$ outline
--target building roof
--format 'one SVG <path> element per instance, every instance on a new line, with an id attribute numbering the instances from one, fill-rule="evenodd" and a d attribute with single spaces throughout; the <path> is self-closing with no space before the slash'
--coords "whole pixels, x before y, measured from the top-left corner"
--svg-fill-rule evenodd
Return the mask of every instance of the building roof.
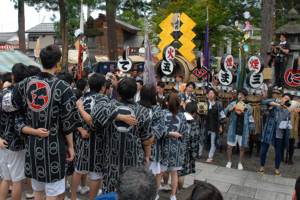
<path id="1" fill-rule="evenodd" d="M 17 32 L 1 32 L 0 35 L 0 42 L 4 42 L 11 41 L 9 39 L 13 37 L 14 36 L 18 36 Z"/>
<path id="2" fill-rule="evenodd" d="M 124 28 L 126 30 L 138 32 L 142 30 L 141 29 L 137 27 L 127 23 L 121 20 L 117 19 L 115 20 L 117 24 Z"/>
<path id="3" fill-rule="evenodd" d="M 54 26 L 54 23 L 41 23 L 27 30 L 26 33 L 56 33 Z"/>

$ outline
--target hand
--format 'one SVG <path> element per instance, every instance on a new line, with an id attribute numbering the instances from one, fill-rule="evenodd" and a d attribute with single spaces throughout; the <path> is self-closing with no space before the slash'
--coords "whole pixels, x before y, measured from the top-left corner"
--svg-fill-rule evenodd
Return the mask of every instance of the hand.
<path id="1" fill-rule="evenodd" d="M 81 108 L 83 109 L 83 103 L 81 99 L 77 100 L 76 104 L 78 109 Z"/>
<path id="2" fill-rule="evenodd" d="M 86 138 L 84 139 L 89 138 L 90 134 L 89 134 L 88 130 L 84 130 L 80 131 L 82 138 Z"/>
<path id="3" fill-rule="evenodd" d="M 223 128 L 224 127 L 220 126 L 219 131 L 219 133 L 222 133 L 223 132 Z"/>
<path id="4" fill-rule="evenodd" d="M 119 120 L 122 121 L 131 126 L 137 125 L 138 124 L 138 120 L 135 119 L 135 116 L 131 115 L 120 115 L 120 116 Z"/>
<path id="5" fill-rule="evenodd" d="M 145 157 L 145 161 L 144 165 L 147 166 L 150 164 L 150 160 L 149 157 Z"/>
<path id="6" fill-rule="evenodd" d="M 67 155 L 66 161 L 69 162 L 73 161 L 75 155 L 74 148 L 72 145 L 71 147 L 69 146 L 67 150 L 68 150 Z"/>
<path id="7" fill-rule="evenodd" d="M 178 138 L 182 137 L 182 135 L 178 132 L 169 132 L 169 135 L 173 137 Z"/>
<path id="8" fill-rule="evenodd" d="M 5 83 L 4 81 L 3 88 L 5 88 L 9 87 L 13 84 L 7 81 Z"/>
<path id="9" fill-rule="evenodd" d="M 9 146 L 7 145 L 8 143 L 4 140 L 0 138 L 0 148 L 5 149 Z"/>
<path id="10" fill-rule="evenodd" d="M 46 130 L 48 129 L 41 128 L 35 129 L 36 133 L 33 135 L 39 136 L 37 137 L 42 137 L 42 138 L 50 136 L 49 135 L 50 131 Z"/>

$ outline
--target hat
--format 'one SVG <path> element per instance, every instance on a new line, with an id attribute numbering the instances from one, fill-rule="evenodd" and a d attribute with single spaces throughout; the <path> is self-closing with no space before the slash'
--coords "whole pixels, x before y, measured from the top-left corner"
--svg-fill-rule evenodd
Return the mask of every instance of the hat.
<path id="1" fill-rule="evenodd" d="M 183 80 L 183 76 L 178 74 L 174 76 L 176 77 L 174 78 L 178 77 L 181 77 Z"/>

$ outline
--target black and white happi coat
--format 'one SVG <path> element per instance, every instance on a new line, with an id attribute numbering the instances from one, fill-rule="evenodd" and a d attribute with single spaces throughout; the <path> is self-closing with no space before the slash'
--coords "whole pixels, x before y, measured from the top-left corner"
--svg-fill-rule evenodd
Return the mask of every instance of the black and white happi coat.
<path id="1" fill-rule="evenodd" d="M 106 104 L 102 102 L 96 104 L 92 113 L 92 126 L 96 128 L 103 126 L 107 127 L 103 133 L 104 135 L 104 155 L 103 184 L 102 189 L 104 193 L 114 192 L 119 175 L 125 171 L 127 167 L 143 165 L 145 156 L 142 143 L 152 141 L 154 136 L 153 136 L 151 128 L 151 120 L 149 112 L 146 108 L 136 103 L 120 100 L 121 101 L 112 100 L 111 102 Z M 129 115 L 135 116 L 139 123 L 135 126 L 130 126 L 121 121 L 115 119 L 118 114 Z"/>
<path id="2" fill-rule="evenodd" d="M 8 103 L 2 106 L 12 111 L 19 110 L 23 110 L 26 112 L 26 116 L 21 116 L 17 119 L 18 125 L 17 131 L 21 132 L 24 126 L 29 126 L 35 129 L 44 128 L 50 131 L 49 136 L 44 138 L 32 135 L 27 135 L 25 138 L 25 147 L 26 151 L 25 158 L 25 176 L 41 182 L 50 183 L 58 181 L 65 177 L 66 155 L 66 138 L 65 136 L 73 132 L 77 127 L 81 125 L 79 113 L 76 106 L 76 97 L 66 82 L 61 80 L 46 72 L 41 72 L 36 75 L 28 78 L 18 84 L 14 89 L 12 95 L 12 104 Z"/>
<path id="3" fill-rule="evenodd" d="M 189 129 L 184 113 L 178 112 L 177 111 L 176 117 L 174 120 L 173 115 L 169 110 L 164 110 L 164 126 L 169 134 L 169 132 L 178 132 L 183 136 L 180 138 L 176 138 L 171 136 L 167 134 L 163 141 L 162 162 L 160 163 L 164 166 L 169 167 L 182 167 L 182 165 L 184 161 L 184 155 L 185 151 L 189 149 L 188 133 Z"/>
<path id="4" fill-rule="evenodd" d="M 83 138 L 79 132 L 76 140 L 76 145 L 75 168 L 80 171 L 98 172 L 98 173 L 102 172 L 103 166 L 104 165 L 103 158 L 104 149 L 103 148 L 103 144 L 104 136 L 103 131 L 104 131 L 102 126 L 97 127 L 97 129 L 91 130 L 89 124 L 83 123 L 83 129 L 88 130 L 90 135 L 89 138 Z M 110 101 L 106 95 L 97 93 L 92 91 L 84 94 L 81 98 L 83 102 L 83 107 L 86 112 L 90 114 L 97 102 L 108 103 Z"/>
<path id="5" fill-rule="evenodd" d="M 24 139 L 22 139 L 20 134 L 19 132 L 15 130 L 15 122 L 15 118 L 19 116 L 21 113 L 17 111 L 11 112 L 10 113 L 8 109 L 7 112 L 5 111 L 5 107 L 3 111 L 3 109 L 2 104 L 6 104 L 5 100 L 6 101 L 10 100 L 5 98 L 3 100 L 1 95 L 0 100 L 1 104 L 0 119 L 0 138 L 4 140 L 8 143 L 8 147 L 7 149 L 11 151 L 20 151 L 24 149 L 25 147 L 24 143 Z M 15 86 L 11 86 L 4 92 L 10 96 Z"/>
<path id="6" fill-rule="evenodd" d="M 185 176 L 192 173 L 195 173 L 195 164 L 197 156 L 199 151 L 200 137 L 200 127 L 198 121 L 197 121 L 192 117 L 189 115 L 185 115 L 187 119 L 187 123 L 189 128 L 189 143 L 190 149 L 185 152 L 185 156 L 181 171 L 178 171 L 178 176 Z"/>
<path id="7" fill-rule="evenodd" d="M 153 142 L 151 145 L 151 150 L 150 161 L 153 162 L 160 163 L 162 159 L 162 155 L 161 154 L 162 150 L 162 146 L 163 138 L 166 136 L 167 132 L 164 126 L 164 119 L 163 112 L 160 108 L 159 106 L 155 105 L 153 106 L 152 107 L 150 112 L 151 116 L 151 124 L 153 133 L 155 137 Z"/>

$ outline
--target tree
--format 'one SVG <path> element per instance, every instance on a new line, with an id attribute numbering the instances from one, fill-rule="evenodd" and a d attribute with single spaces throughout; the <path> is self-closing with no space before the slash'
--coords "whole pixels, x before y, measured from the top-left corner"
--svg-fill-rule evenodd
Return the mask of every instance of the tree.
<path id="1" fill-rule="evenodd" d="M 109 58 L 112 62 L 113 61 L 117 60 L 118 56 L 118 55 L 117 48 L 118 50 L 117 41 L 116 22 L 115 23 L 116 13 L 116 9 L 118 4 L 118 0 L 106 0 L 106 14 L 107 28 L 108 42 Z"/>
<path id="2" fill-rule="evenodd" d="M 40 0 L 25 0 L 25 1 L 29 6 L 33 6 L 38 10 L 42 8 L 44 8 L 49 11 L 51 10 L 54 11 L 59 11 L 60 15 L 60 28 L 62 43 L 62 69 L 66 70 L 67 69 L 68 61 L 68 34 L 67 23 L 69 19 L 71 16 L 72 12 L 68 12 L 76 7 L 79 13 L 80 9 L 81 1 L 79 0 L 46 0 L 48 1 Z M 96 1 L 94 0 L 86 0 L 85 2 L 92 5 L 95 5 Z"/>
<path id="3" fill-rule="evenodd" d="M 26 49 L 25 32 L 25 23 L 24 6 L 24 0 L 12 0 L 15 4 L 15 8 L 18 9 L 18 28 L 19 46 L 21 52 L 26 53 Z"/>
<path id="4" fill-rule="evenodd" d="M 270 50 L 273 32 L 273 20 L 274 4 L 275 4 L 274 0 L 265 0 L 263 1 L 262 28 L 261 47 L 261 56 L 265 63 L 267 63 L 268 56 L 267 53 Z"/>

